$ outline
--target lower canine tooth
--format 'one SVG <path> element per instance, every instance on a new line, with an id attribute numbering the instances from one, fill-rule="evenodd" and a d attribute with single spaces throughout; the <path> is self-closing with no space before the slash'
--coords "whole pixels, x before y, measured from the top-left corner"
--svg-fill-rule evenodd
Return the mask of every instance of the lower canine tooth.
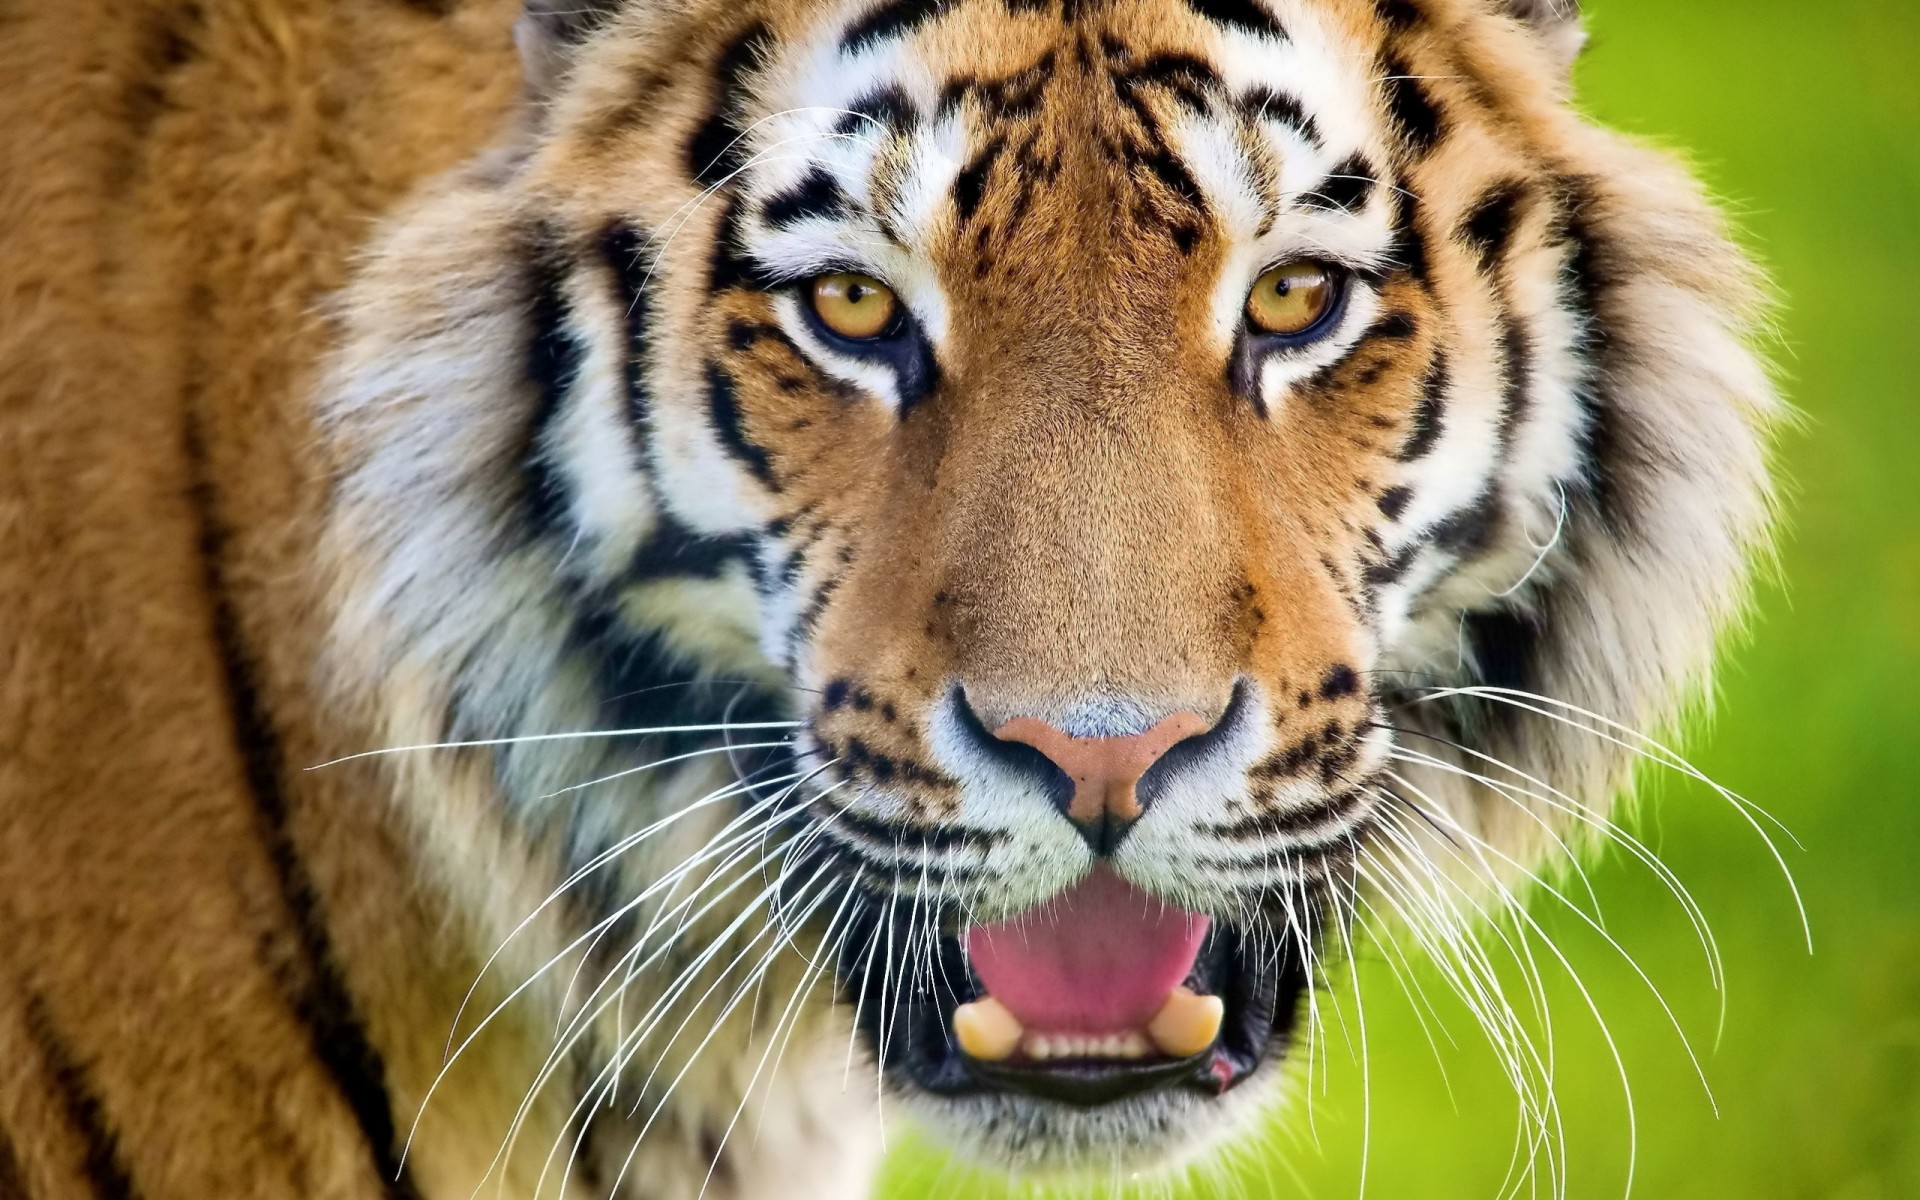
<path id="1" fill-rule="evenodd" d="M 1220 997 L 1199 995 L 1185 987 L 1177 987 L 1148 1024 L 1147 1031 L 1157 1049 L 1170 1057 L 1185 1058 L 1198 1054 L 1213 1044 L 1220 1031 L 1223 1019 L 1224 1005 Z"/>
<path id="2" fill-rule="evenodd" d="M 961 1005 L 954 1012 L 952 1026 L 961 1050 L 978 1061 L 1001 1061 L 1010 1057 L 1019 1046 L 1025 1032 L 1017 1019 L 998 999 L 988 996 L 977 1001 Z"/>

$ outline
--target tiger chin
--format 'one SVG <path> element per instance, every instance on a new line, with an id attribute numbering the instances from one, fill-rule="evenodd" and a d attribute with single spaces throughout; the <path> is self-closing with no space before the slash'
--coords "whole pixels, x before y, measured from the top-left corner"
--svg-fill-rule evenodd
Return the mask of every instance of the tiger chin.
<path id="1" fill-rule="evenodd" d="M 324 665 L 330 691 L 381 734 L 392 778 L 434 876 L 475 923 L 498 1001 L 534 1008 L 520 1090 L 554 1105 L 536 1142 L 598 1185 L 799 1195 L 822 1157 L 838 1165 L 818 1194 L 853 1195 L 871 1164 L 881 1114 L 900 1111 L 981 1161 L 1036 1176 L 1167 1166 L 1239 1135 L 1275 1108 L 1323 971 L 1366 910 L 1461 921 L 1508 901 L 1527 873 L 1589 840 L 1630 773 L 1629 752 L 1600 729 L 1657 729 L 1698 687 L 1766 535 L 1772 390 L 1753 350 L 1756 278 L 1683 171 L 1577 116 L 1568 77 L 1582 38 L 1572 5 L 1508 0 L 927 0 L 538 3 L 519 18 L 527 98 L 499 145 L 392 214 L 333 307 L 341 333 L 317 395 L 333 484 L 324 548 L 336 621 Z"/>

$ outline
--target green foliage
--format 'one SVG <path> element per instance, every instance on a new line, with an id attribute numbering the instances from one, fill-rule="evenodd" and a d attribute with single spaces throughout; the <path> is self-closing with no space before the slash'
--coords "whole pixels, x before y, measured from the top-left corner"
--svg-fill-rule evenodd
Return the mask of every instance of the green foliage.
<path id="1" fill-rule="evenodd" d="M 1720 675 L 1715 720 L 1689 743 L 1701 768 L 1778 816 L 1803 845 L 1783 843 L 1811 916 L 1815 951 L 1806 952 L 1789 888 L 1751 827 L 1705 787 L 1654 779 L 1635 827 L 1700 901 L 1718 937 L 1727 973 L 1724 1028 L 1699 944 L 1679 905 L 1646 870 L 1616 851 L 1590 872 L 1609 932 L 1658 986 L 1698 1053 L 1714 1098 L 1710 1100 L 1671 1021 L 1623 956 L 1547 899 L 1533 906 L 1606 1017 L 1632 1089 L 1638 1140 L 1633 1194 L 1653 1198 L 1889 1200 L 1920 1196 L 1920 667 L 1920 312 L 1906 286 L 1920 276 L 1920 9 L 1908 0 L 1587 0 L 1593 42 L 1579 73 L 1583 103 L 1603 121 L 1688 152 L 1771 272 L 1784 299 L 1778 357 L 1788 393 L 1806 419 L 1781 447 L 1791 515 L 1781 551 L 1783 584 L 1766 589 L 1751 636 L 1731 653 Z M 1312 1122 L 1302 1100 L 1218 1178 L 1141 1188 L 1144 1196 L 1356 1196 L 1367 1145 L 1367 1193 L 1374 1197 L 1492 1200 L 1508 1175 L 1517 1104 L 1484 1038 L 1430 970 L 1418 976 L 1446 1028 L 1430 1043 L 1389 964 L 1376 953 L 1359 964 L 1370 1055 L 1370 1115 L 1355 1057 L 1335 1020 L 1312 1086 Z M 1621 1197 L 1627 1184 L 1630 1133 L 1620 1074 L 1578 986 L 1546 963 L 1570 1197 Z M 891 1200 L 1002 1195 L 1005 1189 L 911 1145 L 895 1155 L 881 1194 Z M 1355 1043 L 1353 988 L 1336 989 Z"/>

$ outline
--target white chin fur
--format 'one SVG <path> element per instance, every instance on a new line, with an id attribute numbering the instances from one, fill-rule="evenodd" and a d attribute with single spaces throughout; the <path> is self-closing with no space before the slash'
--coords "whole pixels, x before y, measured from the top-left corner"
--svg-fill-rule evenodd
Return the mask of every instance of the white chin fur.
<path id="1" fill-rule="evenodd" d="M 1013 1171 L 1030 1180 L 1132 1177 L 1140 1173 L 1173 1174 L 1235 1140 L 1252 1136 L 1283 1098 L 1285 1072 L 1280 1062 L 1269 1062 L 1226 1094 L 1215 1098 L 1187 1090 L 1158 1091 L 1089 1110 L 1007 1092 L 945 1098 L 915 1092 L 902 1095 L 899 1100 L 928 1134 L 966 1160 L 990 1170 Z"/>

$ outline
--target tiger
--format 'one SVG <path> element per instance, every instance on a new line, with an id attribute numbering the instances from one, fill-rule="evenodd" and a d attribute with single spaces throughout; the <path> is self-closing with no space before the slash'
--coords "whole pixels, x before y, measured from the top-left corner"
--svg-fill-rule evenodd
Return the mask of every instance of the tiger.
<path id="1" fill-rule="evenodd" d="M 861 1197 L 900 1122 L 996 1172 L 1038 1182 L 1130 1177 L 1229 1157 L 1292 1105 L 1346 962 L 1374 929 L 1406 928 L 1470 999 L 1498 986 L 1462 940 L 1609 840 L 1641 759 L 1677 762 L 1656 738 L 1707 696 L 1717 647 L 1739 624 L 1775 518 L 1766 285 L 1685 165 L 1585 118 L 1571 82 L 1585 34 L 1574 0 L 83 0 L 2 8 L 0 574 L 7 628 L 0 664 L 0 1196 L 42 1200 L 190 1197 Z"/>

